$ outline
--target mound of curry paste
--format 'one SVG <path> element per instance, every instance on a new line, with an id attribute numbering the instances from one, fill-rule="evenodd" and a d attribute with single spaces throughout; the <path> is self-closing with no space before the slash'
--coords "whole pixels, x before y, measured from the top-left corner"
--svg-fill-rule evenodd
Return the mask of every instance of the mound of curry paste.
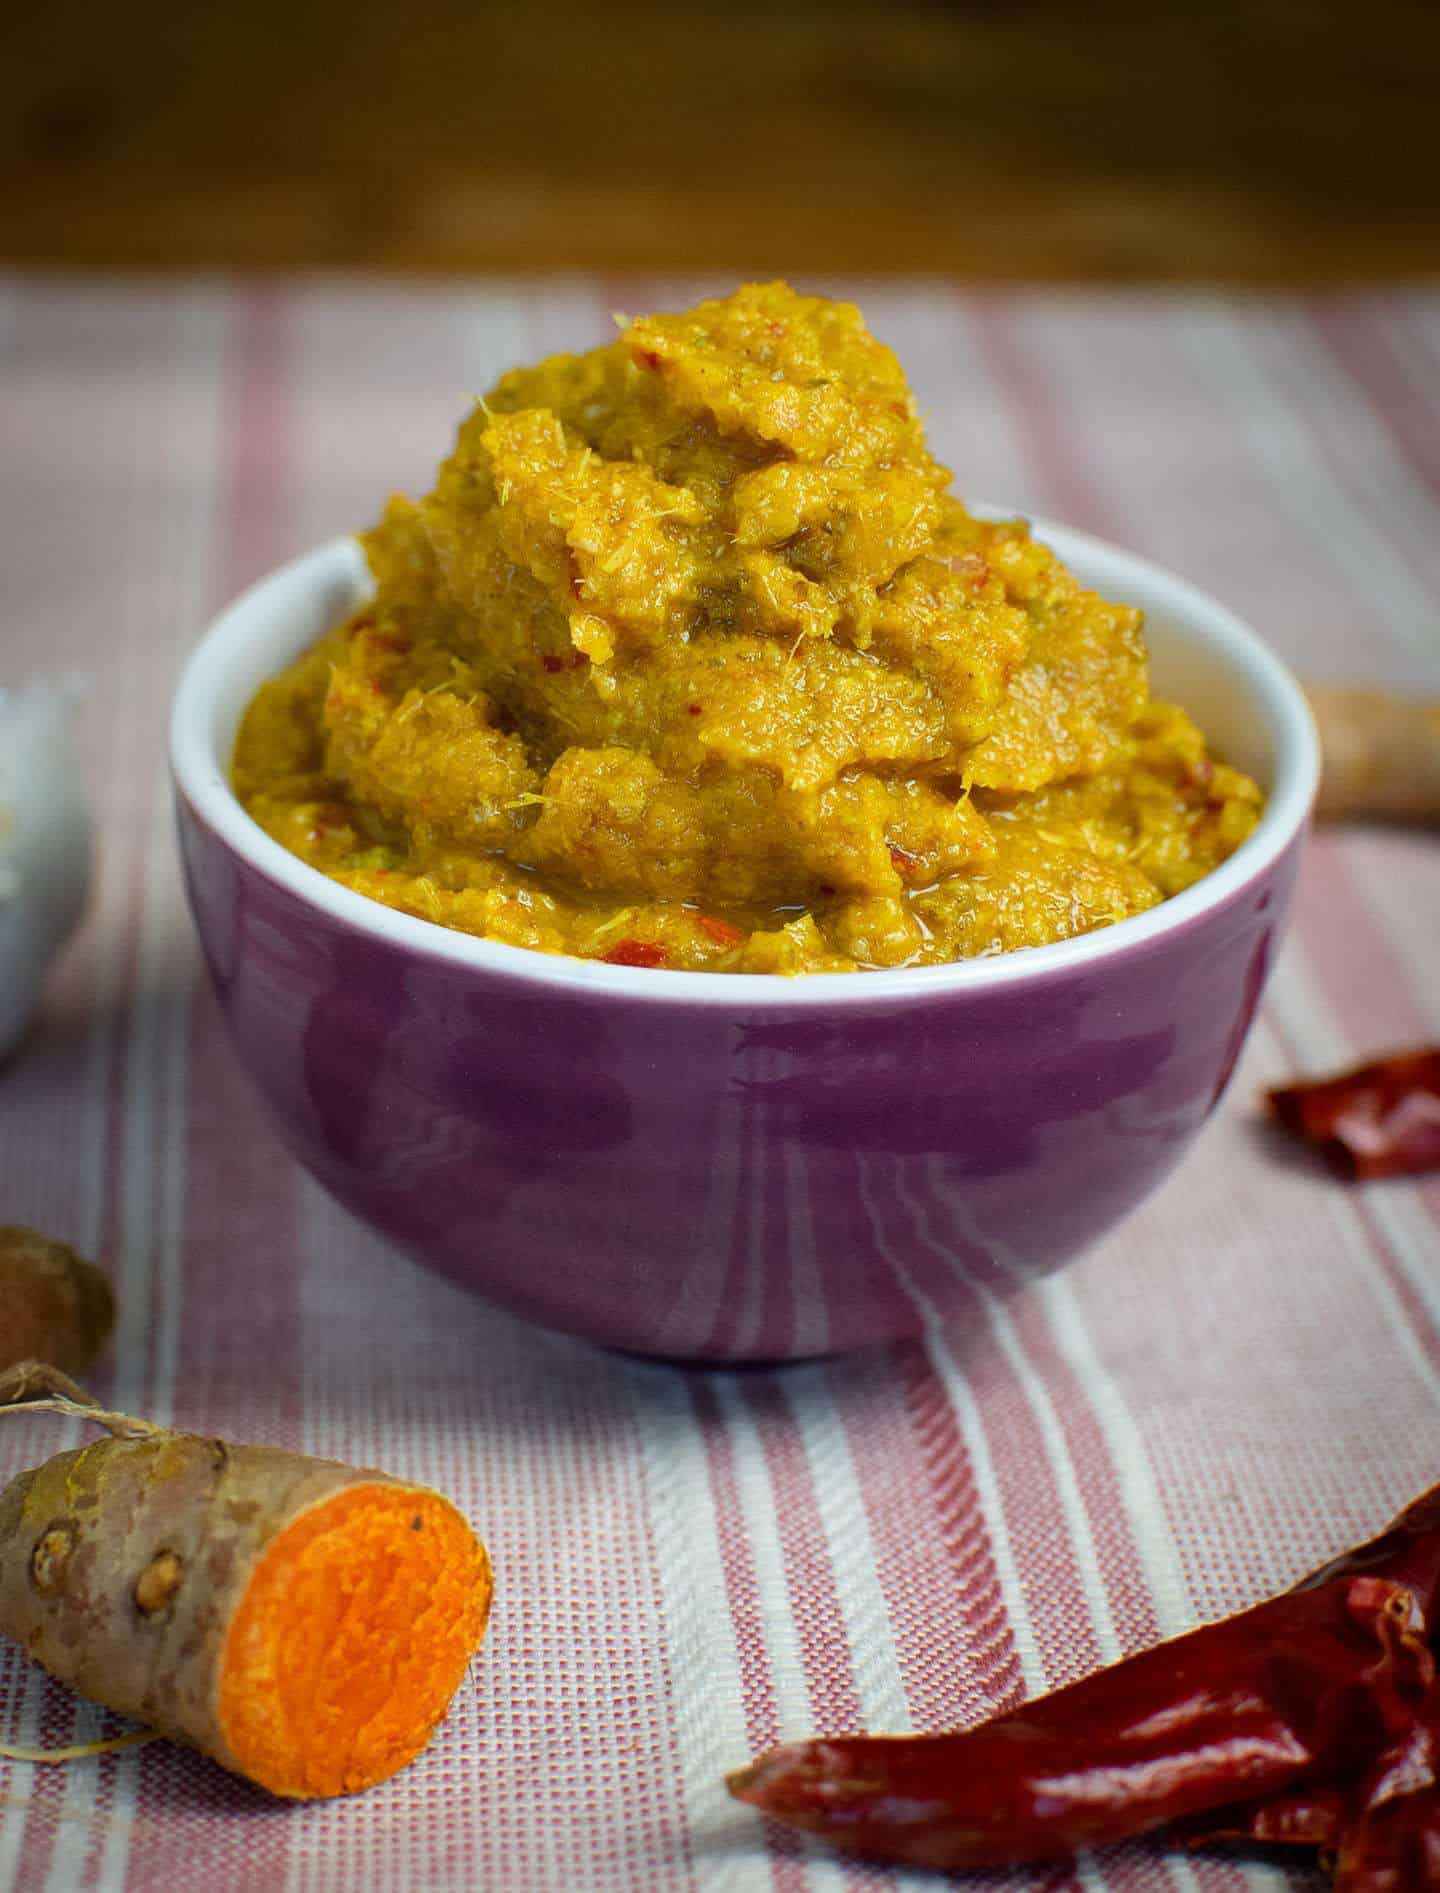
<path id="1" fill-rule="evenodd" d="M 469 416 L 429 498 L 395 501 L 365 539 L 375 599 L 259 692 L 243 721 L 233 771 L 244 804 L 273 837 L 334 880 L 401 911 L 498 941 L 629 965 L 784 974 L 944 962 L 1061 940 L 1142 912 L 1211 870 L 1249 834 L 1261 806 L 1256 785 L 1212 757 L 1182 709 L 1150 700 L 1140 612 L 1086 591 L 1021 523 L 972 519 L 928 450 L 901 367 L 851 307 L 765 284 L 679 314 L 635 319 L 611 345 L 508 373 Z"/>

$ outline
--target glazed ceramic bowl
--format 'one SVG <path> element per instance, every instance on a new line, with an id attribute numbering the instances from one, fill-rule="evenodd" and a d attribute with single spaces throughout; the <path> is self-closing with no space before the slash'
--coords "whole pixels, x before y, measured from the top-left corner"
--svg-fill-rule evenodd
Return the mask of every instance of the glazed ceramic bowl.
<path id="1" fill-rule="evenodd" d="M 352 607 L 369 588 L 357 546 L 332 542 L 260 583 L 218 618 L 190 658 L 173 708 L 172 761 L 189 898 L 234 1042 L 290 1150 L 345 1206 L 420 1258 L 515 1312 L 607 1345 L 668 1357 L 731 1362 L 790 1359 L 855 1348 L 975 1315 L 986 1299 L 1060 1266 L 1124 1218 L 1173 1168 L 1220 1097 L 1247 1033 L 1283 923 L 1318 771 L 1314 731 L 1299 687 L 1255 635 L 1213 599 L 1152 565 L 1078 533 L 1038 523 L 1036 530 L 1089 585 L 1146 609 L 1156 692 L 1185 702 L 1225 756 L 1259 777 L 1270 799 L 1259 829 L 1218 872 L 1147 914 L 1071 942 L 946 967 L 788 979 L 610 967 L 473 939 L 388 910 L 326 879 L 264 835 L 232 797 L 226 772 L 238 721 L 255 688 Z"/>

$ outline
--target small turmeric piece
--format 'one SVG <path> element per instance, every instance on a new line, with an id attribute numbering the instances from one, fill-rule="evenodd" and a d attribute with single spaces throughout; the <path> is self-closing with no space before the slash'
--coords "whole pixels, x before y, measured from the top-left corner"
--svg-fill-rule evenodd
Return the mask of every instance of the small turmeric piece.
<path id="1" fill-rule="evenodd" d="M 1440 824 L 1440 700 L 1409 699 L 1371 689 L 1316 685 L 1307 689 L 1322 748 L 1322 771 L 1316 811 L 1321 820 L 1378 820 L 1426 825 Z"/>
<path id="2" fill-rule="evenodd" d="M 0 1226 L 0 1372 L 25 1360 L 46 1360 L 70 1375 L 86 1373 L 108 1339 L 114 1322 L 114 1300 L 106 1275 L 67 1246 L 25 1226 Z"/>
<path id="3" fill-rule="evenodd" d="M 309 1799 L 358 1792 L 383 1781 L 419 1755 L 442 1720 L 484 1635 L 493 1587 L 488 1554 L 459 1510 L 439 1493 L 380 1473 L 270 1447 L 184 1434 L 103 1410 L 55 1369 L 29 1362 L 0 1376 L 0 1407 L 61 1412 L 97 1422 L 110 1437 L 56 1456 L 0 1491 L 0 1633 L 17 1639 L 58 1681 L 206 1755 L 279 1797 Z"/>

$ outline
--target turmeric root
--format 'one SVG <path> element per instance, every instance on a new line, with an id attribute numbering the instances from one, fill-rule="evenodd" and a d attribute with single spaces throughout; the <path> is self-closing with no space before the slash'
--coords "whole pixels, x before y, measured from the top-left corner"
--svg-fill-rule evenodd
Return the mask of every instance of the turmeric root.
<path id="1" fill-rule="evenodd" d="M 1322 774 L 1316 814 L 1323 820 L 1377 819 L 1416 823 L 1440 823 L 1440 702 L 1414 701 L 1367 689 L 1312 685 L 1308 693 L 1321 741 Z"/>
<path id="2" fill-rule="evenodd" d="M 65 1245 L 23 1226 L 0 1227 L 0 1371 L 28 1359 L 48 1361 L 70 1374 L 85 1373 L 108 1338 L 114 1321 L 114 1304 L 109 1282 L 100 1270 Z"/>
<path id="3" fill-rule="evenodd" d="M 30 1362 L 0 1377 L 0 1407 L 64 1412 L 100 1423 L 110 1437 L 55 1457 L 0 1491 L 0 1633 L 16 1638 L 51 1674 L 81 1693 L 202 1752 L 278 1796 L 307 1799 L 361 1791 L 389 1777 L 421 1753 L 444 1716 L 484 1633 L 492 1590 L 489 1557 L 461 1513 L 439 1493 L 385 1475 L 261 1445 L 233 1445 L 106 1412 L 56 1370 Z"/>

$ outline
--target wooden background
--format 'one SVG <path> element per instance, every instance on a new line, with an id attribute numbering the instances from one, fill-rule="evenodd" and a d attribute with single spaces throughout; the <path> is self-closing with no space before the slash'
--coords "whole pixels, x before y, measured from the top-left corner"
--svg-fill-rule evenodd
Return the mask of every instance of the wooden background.
<path id="1" fill-rule="evenodd" d="M 1129 0 L 972 0 L 971 4 L 730 0 L 528 0 L 512 5 L 420 0 L 388 8 L 352 0 L 48 2 L 0 9 L 0 261 L 157 268 L 302 266 L 410 270 L 594 268 L 805 272 L 927 269 L 983 279 L 1214 280 L 1263 284 L 1430 277 L 1440 266 L 1440 3 L 1384 0 L 1368 7 L 1303 0 L 1224 0 L 1181 8 Z"/>

